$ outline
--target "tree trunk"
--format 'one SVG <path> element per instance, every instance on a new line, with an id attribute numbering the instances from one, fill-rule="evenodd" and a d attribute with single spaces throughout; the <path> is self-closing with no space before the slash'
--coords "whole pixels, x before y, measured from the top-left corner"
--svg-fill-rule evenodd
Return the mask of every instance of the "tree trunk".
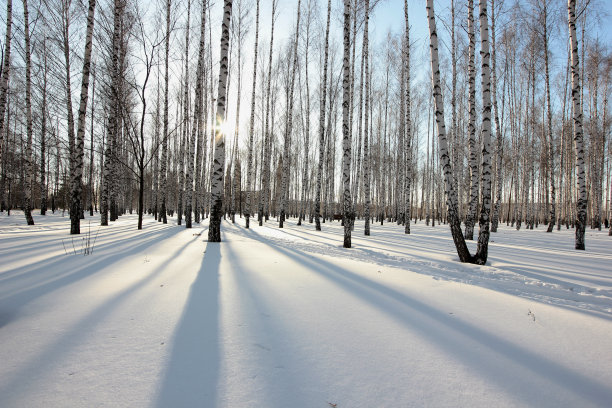
<path id="1" fill-rule="evenodd" d="M 568 22 L 571 47 L 572 95 L 573 105 L 573 121 L 574 127 L 573 132 L 576 154 L 576 166 L 578 197 L 576 210 L 577 214 L 575 232 L 575 249 L 580 250 L 585 250 L 585 232 L 587 200 L 584 156 L 583 135 L 583 126 L 582 122 L 583 118 L 580 96 L 580 80 L 579 65 L 578 46 L 576 34 L 576 16 L 575 12 L 576 0 L 568 0 Z"/>
<path id="2" fill-rule="evenodd" d="M 448 217 L 452 236 L 461 262 L 472 262 L 473 258 L 470 254 L 461 230 L 460 220 L 458 216 L 457 205 L 457 196 L 452 181 L 453 181 L 451 163 L 448 151 L 448 146 L 444 118 L 443 100 L 441 91 L 439 61 L 438 54 L 438 39 L 436 26 L 433 0 L 427 0 L 427 10 L 429 26 L 430 41 L 432 82 L 434 105 L 438 134 L 440 153 L 440 160 L 443 170 Z"/>
<path id="3" fill-rule="evenodd" d="M 279 228 L 283 228 L 284 221 L 285 219 L 288 194 L 289 162 L 290 162 L 289 149 L 291 139 L 293 115 L 293 108 L 294 98 L 293 98 L 298 56 L 298 50 L 300 23 L 301 11 L 301 0 L 298 0 L 297 21 L 296 25 L 295 38 L 293 45 L 293 58 L 292 73 L 290 77 L 290 87 L 288 95 L 287 119 L 285 128 L 282 177 L 280 214 L 279 221 Z"/>
<path id="4" fill-rule="evenodd" d="M 213 173 L 211 179 L 211 193 L 212 197 L 211 216 L 208 237 L 209 242 L 221 242 L 221 232 L 220 228 L 223 200 L 223 182 L 225 159 L 225 136 L 222 129 L 222 126 L 225 120 L 226 96 L 226 82 L 228 74 L 229 27 L 230 23 L 232 8 L 232 0 L 224 0 L 224 8 L 220 46 L 220 61 L 219 80 L 217 98 L 217 111 L 216 115 L 214 163 Z"/>
<path id="5" fill-rule="evenodd" d="M 256 89 L 257 69 L 258 48 L 259 28 L 259 20 L 260 0 L 256 0 L 256 17 L 255 40 L 254 48 L 253 71 L 250 120 L 249 132 L 247 168 L 247 179 L 246 184 L 247 188 L 245 222 L 245 226 L 248 230 L 250 226 L 251 206 L 251 194 L 252 186 L 251 186 L 253 162 L 253 153 L 255 114 Z"/>
<path id="6" fill-rule="evenodd" d="M 329 49 L 329 35 L 331 8 L 331 0 L 328 0 L 326 29 L 325 40 L 325 46 L 323 66 L 324 66 L 321 90 L 322 93 L 320 103 L 319 130 L 319 156 L 317 172 L 317 176 L 315 200 L 315 227 L 317 231 L 321 231 L 320 213 L 321 207 L 322 178 L 325 147 L 325 109 L 327 98 L 327 81 Z"/>
<path id="7" fill-rule="evenodd" d="M 166 22 L 165 45 L 165 54 L 164 65 L 165 69 L 164 78 L 164 105 L 163 120 L 162 151 L 161 155 L 160 186 L 161 201 L 160 212 L 158 220 L 163 222 L 165 225 L 167 222 L 167 174 L 166 176 L 168 157 L 168 139 L 169 135 L 168 131 L 169 89 L 169 43 L 171 31 L 170 30 L 170 20 L 171 0 L 167 0 L 166 5 Z"/>
<path id="8" fill-rule="evenodd" d="M 92 40 L 94 24 L 94 17 L 96 2 L 95 0 L 89 0 L 86 35 L 82 74 L 80 101 L 79 106 L 76 138 L 74 146 L 75 150 L 73 156 L 73 168 L 71 188 L 71 234 L 80 234 L 80 212 L 84 206 L 84 204 L 81 199 L 83 182 L 82 179 L 84 160 L 84 144 L 85 126 L 88 96 L 89 78 L 90 72 L 92 45 Z"/>
<path id="9" fill-rule="evenodd" d="M 3 163 L 4 153 L 4 143 L 3 139 L 5 134 L 5 115 L 7 103 L 9 77 L 10 71 L 10 57 L 12 33 L 12 0 L 7 0 L 6 29 L 6 35 L 4 45 L 3 65 L 0 80 L 0 163 Z M 4 184 L 2 184 L 0 191 L 0 207 L 4 202 Z M 10 203 L 8 207 L 10 208 Z"/>
<path id="10" fill-rule="evenodd" d="M 405 228 L 404 230 L 405 234 L 410 234 L 411 210 L 411 192 L 412 170 L 412 149 L 411 145 L 412 139 L 411 108 L 411 96 L 410 65 L 410 43 L 409 30 L 408 7 L 407 0 L 404 0 L 405 27 L 405 31 L 404 58 L 403 58 L 405 74 L 405 82 L 404 89 L 405 95 L 404 99 L 405 109 L 404 117 L 405 129 L 405 141 L 405 175 L 405 209 L 404 214 Z"/>
<path id="11" fill-rule="evenodd" d="M 363 41 L 363 54 L 365 74 L 364 73 L 365 83 L 365 104 L 364 109 L 365 113 L 364 124 L 364 146 L 363 150 L 364 160 L 364 170 L 363 179 L 365 200 L 364 217 L 365 224 L 364 231 L 365 236 L 370 236 L 370 208 L 371 204 L 370 193 L 370 170 L 371 164 L 369 144 L 369 122 L 370 100 L 369 95 L 370 91 L 369 70 L 369 0 L 366 0 L 365 23 Z"/>
<path id="12" fill-rule="evenodd" d="M 30 44 L 29 17 L 27 0 L 23 0 L 24 16 L 25 57 L 26 67 L 26 126 L 27 140 L 25 156 L 25 161 L 26 183 L 24 191 L 25 196 L 24 201 L 25 202 L 24 211 L 27 225 L 34 225 L 34 222 L 31 211 L 32 199 L 31 195 L 32 191 L 32 178 L 33 174 L 32 153 L 32 120 L 31 97 L 31 57 Z"/>
<path id="13" fill-rule="evenodd" d="M 469 78 L 469 115 L 468 132 L 470 179 L 470 195 L 469 206 L 465 222 L 465 238 L 469 240 L 473 240 L 473 234 L 479 195 L 479 180 L 478 158 L 476 140 L 476 129 L 475 124 L 476 120 L 475 81 L 476 72 L 475 65 L 475 35 L 473 9 L 474 9 L 473 0 L 468 0 L 468 26 L 469 48 L 469 60 L 468 64 Z"/>
<path id="14" fill-rule="evenodd" d="M 491 154 L 490 150 L 491 130 L 491 86 L 490 75 L 491 71 L 490 64 L 489 38 L 487 4 L 487 0 L 480 0 L 479 5 L 480 23 L 482 74 L 481 88 L 482 90 L 482 158 L 482 203 L 480 212 L 479 227 L 479 233 L 477 251 L 474 257 L 474 263 L 481 265 L 485 265 L 488 257 L 488 246 L 490 231 L 491 189 Z"/>

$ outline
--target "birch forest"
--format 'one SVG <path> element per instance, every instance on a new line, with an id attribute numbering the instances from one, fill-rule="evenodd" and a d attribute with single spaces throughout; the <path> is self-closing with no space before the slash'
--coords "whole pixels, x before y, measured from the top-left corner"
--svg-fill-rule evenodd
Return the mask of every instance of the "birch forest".
<path id="1" fill-rule="evenodd" d="M 126 214 L 138 213 L 137 229 L 142 229 L 145 216 L 166 224 L 171 216 L 186 229 L 209 219 L 208 241 L 221 241 L 221 220 L 245 220 L 245 228 L 256 229 L 263 225 L 314 224 L 319 231 L 331 223 L 342 223 L 344 234 L 337 241 L 350 249 L 352 236 L 370 235 L 370 225 L 402 224 L 409 243 L 412 225 L 422 223 L 433 228 L 449 228 L 461 262 L 487 263 L 488 243 L 502 224 L 518 229 L 546 228 L 552 241 L 559 229 L 575 229 L 575 250 L 589 249 L 584 230 L 612 230 L 611 92 L 612 52 L 604 0 L 291 0 L 3 0 L 0 93 L 0 204 L 3 214 L 22 209 L 28 225 L 34 225 L 33 213 L 66 212 L 70 217 L 70 234 L 82 234 L 84 214 L 95 215 L 103 227 Z M 384 20 L 390 13 L 397 17 L 398 25 L 388 29 Z M 478 246 L 473 255 L 467 247 L 471 240 Z"/>

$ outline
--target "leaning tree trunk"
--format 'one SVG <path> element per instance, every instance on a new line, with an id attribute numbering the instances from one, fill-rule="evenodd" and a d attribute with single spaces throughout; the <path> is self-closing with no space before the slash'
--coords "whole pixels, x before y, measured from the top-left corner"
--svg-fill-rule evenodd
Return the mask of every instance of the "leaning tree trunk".
<path id="1" fill-rule="evenodd" d="M 249 138 L 247 152 L 248 150 L 247 169 L 247 179 L 246 183 L 247 189 L 245 216 L 245 228 L 250 228 L 251 198 L 251 185 L 253 161 L 254 126 L 255 120 L 256 81 L 257 75 L 258 38 L 259 36 L 259 20 L 260 0 L 256 0 L 256 17 L 255 40 L 254 49 L 253 72 L 251 103 L 250 123 L 249 130 Z"/>
<path id="2" fill-rule="evenodd" d="M 342 126 L 343 136 L 343 157 L 342 164 L 343 172 L 342 177 L 344 190 L 343 194 L 344 216 L 343 214 L 344 232 L 344 248 L 351 248 L 352 201 L 351 203 L 350 180 L 351 152 L 351 137 L 349 127 L 350 89 L 350 0 L 344 0 L 344 45 L 343 68 L 343 100 L 342 104 L 343 116 Z"/>
<path id="3" fill-rule="evenodd" d="M 27 142 L 25 156 L 25 161 L 26 183 L 24 191 L 24 211 L 27 225 L 34 225 L 31 209 L 31 200 L 33 167 L 32 162 L 32 120 L 31 97 L 31 55 L 30 46 L 29 17 L 27 0 L 23 0 L 24 16 L 25 57 L 26 67 L 26 122 Z"/>
<path id="4" fill-rule="evenodd" d="M 460 220 L 458 216 L 458 200 L 456 190 L 454 189 L 451 163 L 448 151 L 448 146 L 444 118 L 443 97 L 442 99 L 438 51 L 438 39 L 436 26 L 433 0 L 427 0 L 427 8 L 430 38 L 431 68 L 432 76 L 432 82 L 435 116 L 437 126 L 440 154 L 440 160 L 442 167 L 444 177 L 446 200 L 449 224 L 457 252 L 461 262 L 473 262 L 473 258 L 470 254 L 461 230 Z"/>
<path id="5" fill-rule="evenodd" d="M 585 172 L 582 117 L 583 117 L 580 95 L 580 78 L 579 65 L 578 46 L 576 32 L 576 15 L 575 10 L 576 4 L 576 0 L 568 0 L 568 24 L 571 47 L 572 96 L 573 104 L 573 121 L 574 127 L 573 132 L 576 154 L 576 165 L 578 197 L 576 210 L 577 214 L 575 236 L 575 249 L 580 250 L 585 250 L 585 232 L 586 218 L 587 198 Z"/>
<path id="6" fill-rule="evenodd" d="M 92 46 L 92 40 L 94 24 L 94 17 L 96 2 L 95 0 L 89 0 L 86 35 L 82 74 L 80 101 L 79 105 L 76 140 L 74 145 L 75 149 L 73 157 L 74 163 L 74 171 L 72 175 L 71 192 L 71 234 L 80 234 L 80 212 L 84 205 L 81 199 L 82 193 L 82 179 L 84 159 L 84 144 L 85 126 L 87 106 Z"/>
<path id="7" fill-rule="evenodd" d="M 215 145 L 213 169 L 213 173 L 211 179 L 211 214 L 208 238 L 209 242 L 221 242 L 221 233 L 220 229 L 223 201 L 223 180 L 225 160 L 225 136 L 223 133 L 222 126 L 225 119 L 226 97 L 226 82 L 228 73 L 229 28 L 232 9 L 232 0 L 224 0 L 224 8 L 220 46 L 220 61 L 219 80 L 217 96 L 217 110 L 215 122 Z"/>
<path id="8" fill-rule="evenodd" d="M 327 18 L 325 40 L 325 46 L 323 66 L 324 66 L 321 90 L 319 126 L 319 159 L 318 161 L 315 200 L 315 227 L 317 231 L 321 231 L 320 213 L 321 207 L 322 179 L 324 155 L 325 151 L 325 109 L 327 97 L 327 81 L 329 49 L 329 34 L 331 7 L 331 0 L 328 0 Z"/>
<path id="9" fill-rule="evenodd" d="M 491 130 L 491 86 L 490 75 L 491 71 L 490 62 L 488 23 L 487 0 L 480 0 L 479 5 L 480 17 L 481 55 L 482 66 L 481 71 L 482 107 L 482 129 L 481 133 L 482 141 L 482 202 L 479 223 L 479 233 L 477 251 L 474 257 L 474 263 L 481 265 L 486 264 L 488 253 L 488 246 L 490 231 L 491 189 L 491 154 L 490 150 Z"/>

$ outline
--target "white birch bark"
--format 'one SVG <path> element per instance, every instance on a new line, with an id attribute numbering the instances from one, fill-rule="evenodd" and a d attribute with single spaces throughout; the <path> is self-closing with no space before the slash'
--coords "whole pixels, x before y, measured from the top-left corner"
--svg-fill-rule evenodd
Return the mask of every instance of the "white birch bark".
<path id="1" fill-rule="evenodd" d="M 232 9 L 232 0 L 224 0 L 224 8 L 220 46 L 220 60 L 219 79 L 217 97 L 217 109 L 215 121 L 215 146 L 213 168 L 213 173 L 211 177 L 211 216 L 208 237 L 208 242 L 221 242 L 221 231 L 220 226 L 222 213 L 223 197 L 223 180 L 225 161 L 225 136 L 223 132 L 223 124 L 225 120 L 226 98 L 226 82 L 228 74 L 229 29 Z"/>
<path id="2" fill-rule="evenodd" d="M 331 9 L 331 0 L 328 0 L 326 29 L 325 40 L 325 47 L 323 65 L 323 75 L 321 89 L 319 124 L 319 156 L 317 174 L 315 201 L 315 227 L 317 231 L 321 231 L 321 224 L 320 217 L 322 189 L 322 177 L 324 160 L 325 146 L 325 110 L 327 98 L 327 81 L 329 49 L 329 33 Z"/>
<path id="3" fill-rule="evenodd" d="M 344 0 L 344 45 L 343 68 L 343 100 L 342 104 L 343 116 L 342 126 L 343 136 L 343 159 L 342 164 L 343 196 L 344 216 L 343 214 L 344 230 L 344 248 L 351 248 L 351 229 L 353 214 L 350 185 L 351 147 L 351 140 L 349 119 L 350 99 L 350 7 L 350 0 Z"/>
<path id="4" fill-rule="evenodd" d="M 283 160 L 280 213 L 279 222 L 279 228 L 283 228 L 285 219 L 288 194 L 289 162 L 290 164 L 289 148 L 291 140 L 293 115 L 294 99 L 293 97 L 298 59 L 298 50 L 301 10 L 301 0 L 298 0 L 297 21 L 292 56 L 293 57 L 292 72 L 290 78 L 290 84 L 286 126 L 285 125 L 284 145 Z"/>
<path id="5" fill-rule="evenodd" d="M 24 194 L 24 212 L 27 225 L 34 225 L 34 221 L 31 212 L 33 164 L 32 163 L 32 119 L 31 96 L 31 60 L 30 41 L 29 16 L 27 0 L 23 0 L 24 16 L 24 28 L 25 50 L 26 74 L 26 126 L 27 140 L 25 156 L 25 162 L 26 182 Z"/>
<path id="6" fill-rule="evenodd" d="M 8 89 L 9 85 L 10 65 L 12 30 L 12 0 L 7 0 L 6 26 L 6 30 L 4 46 L 3 64 L 0 79 L 0 163 L 2 163 L 4 154 L 3 150 L 5 145 L 4 141 L 5 129 L 5 115 L 7 103 Z M 0 191 L 0 207 L 4 202 L 4 184 L 2 184 Z"/>
<path id="7" fill-rule="evenodd" d="M 72 175 L 71 192 L 71 234 L 80 234 L 80 212 L 85 205 L 81 201 L 83 180 L 82 179 L 84 160 L 84 144 L 86 113 L 87 109 L 90 70 L 91 62 L 92 42 L 94 23 L 94 17 L 96 4 L 96 0 L 89 0 L 85 46 L 83 61 L 81 84 L 81 90 L 78 115 L 77 124 L 77 133 L 74 147 L 75 151 L 73 156 L 74 164 L 74 171 Z"/>
<path id="8" fill-rule="evenodd" d="M 585 232 L 587 200 L 583 137 L 583 117 L 581 101 L 581 93 L 578 49 L 578 45 L 576 33 L 576 0 L 568 0 L 568 24 L 571 47 L 572 98 L 573 104 L 573 135 L 576 153 L 577 191 L 578 195 L 576 211 L 577 215 L 576 219 L 575 234 L 575 249 L 580 250 L 585 250 Z"/>
<path id="9" fill-rule="evenodd" d="M 457 210 L 458 205 L 456 192 L 453 185 L 452 169 L 448 149 L 448 145 L 444 120 L 444 110 L 441 89 L 438 49 L 438 39 L 435 19 L 434 4 L 433 0 L 427 0 L 426 10 L 427 8 L 430 43 L 432 83 L 435 115 L 438 133 L 440 156 L 440 160 L 443 172 L 449 224 L 454 242 L 461 262 L 472 262 L 473 258 L 470 254 L 463 236 Z"/>
<path id="10" fill-rule="evenodd" d="M 245 228 L 250 228 L 251 204 L 251 186 L 253 163 L 253 153 L 255 114 L 256 89 L 257 71 L 258 48 L 259 30 L 259 20 L 260 0 L 256 0 L 256 16 L 255 39 L 254 49 L 253 70 L 253 75 L 251 101 L 250 123 L 249 128 L 249 138 L 247 150 L 248 157 L 247 160 L 247 178 L 246 182 L 247 190 L 245 216 Z"/>
<path id="11" fill-rule="evenodd" d="M 364 207 L 364 219 L 365 223 L 364 230 L 364 236 L 370 236 L 370 208 L 371 204 L 370 173 L 371 162 L 369 144 L 369 122 L 370 104 L 369 57 L 369 0 L 366 0 L 365 23 L 363 41 L 363 49 L 365 88 L 365 105 L 364 109 L 365 113 L 363 133 L 364 131 L 364 145 L 363 149 L 364 161 L 364 169 L 363 180 L 365 200 Z"/>
<path id="12" fill-rule="evenodd" d="M 166 29 L 165 38 L 164 77 L 164 96 L 163 125 L 162 144 L 160 176 L 160 207 L 158 221 L 167 224 L 167 180 L 168 144 L 168 139 L 169 135 L 168 130 L 169 100 L 169 58 L 170 36 L 171 0 L 166 0 Z"/>
<path id="13" fill-rule="evenodd" d="M 490 60 L 488 18 L 487 4 L 489 0 L 480 0 L 479 7 L 481 46 L 481 60 L 482 64 L 481 73 L 482 105 L 482 160 L 482 202 L 479 223 L 479 233 L 477 251 L 474 258 L 475 263 L 481 265 L 486 264 L 488 253 L 488 245 L 490 233 L 491 187 L 491 154 L 490 150 L 491 130 L 491 84 L 490 75 L 491 71 Z"/>
<path id="14" fill-rule="evenodd" d="M 472 241 L 478 203 L 479 187 L 479 173 L 475 123 L 476 119 L 475 82 L 476 71 L 475 66 L 475 34 L 473 8 L 474 10 L 473 0 L 468 0 L 468 26 L 469 48 L 468 64 L 469 78 L 469 111 L 468 134 L 469 156 L 470 180 L 470 194 L 469 207 L 466 215 L 465 226 L 465 238 Z"/>
<path id="15" fill-rule="evenodd" d="M 405 234 L 410 234 L 411 202 L 412 159 L 412 145 L 411 147 L 412 137 L 411 110 L 411 100 L 410 96 L 411 92 L 410 88 L 411 84 L 410 75 L 410 40 L 409 31 L 410 31 L 408 15 L 408 2 L 405 0 L 404 5 L 405 29 L 405 38 L 403 62 L 405 74 L 404 96 L 405 114 L 404 112 L 405 149 L 404 157 L 405 163 L 405 207 L 404 216 L 405 226 L 404 230 Z"/>

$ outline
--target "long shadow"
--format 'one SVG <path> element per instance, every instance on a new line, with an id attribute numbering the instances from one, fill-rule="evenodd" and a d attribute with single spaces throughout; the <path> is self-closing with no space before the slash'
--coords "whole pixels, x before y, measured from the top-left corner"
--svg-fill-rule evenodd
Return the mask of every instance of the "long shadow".
<path id="1" fill-rule="evenodd" d="M 384 285 L 359 276 L 347 270 L 320 258 L 311 257 L 299 250 L 282 246 L 254 231 L 252 238 L 267 244 L 277 251 L 293 258 L 298 257 L 305 266 L 383 312 L 402 322 L 464 362 L 472 369 L 480 372 L 487 379 L 498 382 L 501 387 L 510 391 L 511 395 L 533 403 L 533 398 L 542 398 L 542 390 L 531 381 L 531 376 L 518 377 L 505 367 L 519 366 L 541 381 L 547 381 L 598 406 L 608 406 L 612 400 L 612 387 L 606 386 L 571 369 L 474 325 L 448 314 Z M 545 400 L 553 405 L 553 398 L 558 398 L 556 406 L 564 405 L 563 395 L 554 395 L 547 394 Z M 500 359 L 504 366 L 500 365 Z"/>
<path id="2" fill-rule="evenodd" d="M 413 272 L 446 280 L 463 282 L 543 303 L 550 304 L 570 310 L 612 321 L 612 314 L 605 311 L 610 306 L 610 296 L 607 290 L 596 291 L 597 296 L 589 296 L 585 298 L 585 294 L 595 293 L 593 289 L 586 286 L 561 279 L 556 279 L 550 275 L 542 275 L 535 272 L 530 268 L 519 265 L 514 261 L 502 259 L 497 262 L 513 262 L 511 268 L 501 268 L 493 274 L 488 270 L 473 265 L 460 263 L 456 256 L 451 260 L 421 257 L 417 258 L 413 255 L 404 255 L 398 249 L 386 249 L 384 253 L 378 248 L 363 241 L 355 244 L 355 248 L 347 251 L 340 247 L 339 243 L 320 242 L 287 229 L 283 233 L 313 244 L 305 245 L 290 241 L 284 241 L 280 238 L 266 237 L 267 241 L 274 242 L 283 247 L 299 247 L 300 251 L 316 254 L 323 253 L 337 257 L 344 257 L 384 266 L 405 267 L 409 265 Z M 517 275 L 549 285 L 525 285 L 524 280 L 518 280 Z M 499 274 L 503 275 L 510 272 L 513 276 L 510 281 L 500 279 Z M 237 228 L 236 233 L 243 234 L 243 230 Z M 552 289 L 550 285 L 557 285 L 559 289 Z M 386 241 L 377 238 L 377 243 Z"/>
<path id="3" fill-rule="evenodd" d="M 36 267 L 28 270 L 29 267 L 22 267 L 27 270 L 11 277 L 12 271 L 7 271 L 9 277 L 2 282 L 4 287 L 10 283 L 14 286 L 10 292 L 0 289 L 0 327 L 4 326 L 18 315 L 20 308 L 37 298 L 88 277 L 122 260 L 126 257 L 140 253 L 152 245 L 170 238 L 182 230 L 176 228 L 168 228 L 149 233 L 147 239 L 137 236 L 128 241 L 129 245 L 122 245 L 122 249 L 103 255 L 94 254 L 87 257 L 75 256 L 66 261 L 66 255 L 60 255 L 41 262 L 36 263 Z"/>
<path id="4" fill-rule="evenodd" d="M 167 267 L 172 261 L 180 256 L 198 237 L 194 237 L 178 249 L 175 253 L 160 264 L 151 272 L 133 284 L 120 291 L 114 296 L 97 307 L 90 313 L 80 319 L 71 329 L 67 329 L 65 333 L 47 347 L 43 354 L 46 358 L 33 359 L 27 363 L 22 365 L 13 375 L 13 379 L 0 388 L 0 395 L 24 382 L 25 375 L 35 369 L 40 372 L 46 371 L 48 367 L 60 360 L 67 351 L 65 345 L 69 343 L 75 343 L 85 336 L 91 333 L 95 326 L 106 319 L 115 310 L 121 307 L 125 300 L 130 298 L 136 291 L 144 287 L 160 274 L 165 271 Z M 3 323 L 0 319 L 0 329 Z"/>
<path id="5" fill-rule="evenodd" d="M 161 408 L 174 407 L 215 407 L 217 402 L 217 390 L 220 361 L 219 328 L 219 279 L 221 255 L 219 243 L 207 243 L 205 254 L 201 262 L 201 268 L 191 288 L 183 314 L 174 334 L 172 350 L 163 380 L 159 387 L 159 392 L 156 405 Z"/>

